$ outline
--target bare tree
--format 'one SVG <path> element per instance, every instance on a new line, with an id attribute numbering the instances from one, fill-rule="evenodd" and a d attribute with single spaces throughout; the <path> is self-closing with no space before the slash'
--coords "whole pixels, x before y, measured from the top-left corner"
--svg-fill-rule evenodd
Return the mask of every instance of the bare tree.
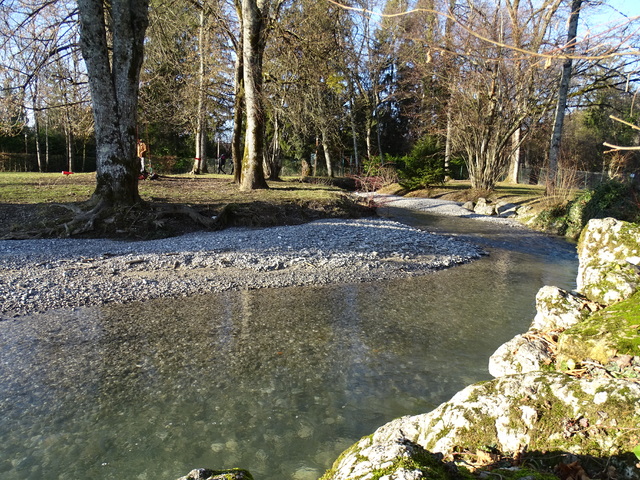
<path id="1" fill-rule="evenodd" d="M 78 0 L 80 27 L 80 42 L 87 69 L 92 98 L 97 148 L 97 183 L 92 202 L 99 204 L 125 204 L 130 205 L 139 201 L 138 186 L 138 176 L 139 168 L 136 156 L 136 130 L 139 78 L 142 63 L 145 33 L 148 23 L 148 0 L 114 0 L 107 6 L 100 0 Z"/>
<path id="2" fill-rule="evenodd" d="M 547 190 L 552 190 L 555 184 L 558 166 L 558 158 L 563 126 L 572 71 L 573 58 L 572 57 L 575 51 L 577 31 L 580 11 L 582 4 L 582 0 L 572 0 L 571 9 L 567 34 L 567 40 L 565 48 L 566 56 L 563 65 L 558 93 L 552 133 L 549 152 L 549 166 L 547 180 Z"/>

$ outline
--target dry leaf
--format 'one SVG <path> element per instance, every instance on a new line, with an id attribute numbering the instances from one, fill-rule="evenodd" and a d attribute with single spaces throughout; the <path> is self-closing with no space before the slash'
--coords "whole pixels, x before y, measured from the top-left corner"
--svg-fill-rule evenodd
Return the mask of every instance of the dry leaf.
<path id="1" fill-rule="evenodd" d="M 569 464 L 559 464 L 557 468 L 559 476 L 561 480 L 591 480 L 586 473 L 579 463 L 577 461 Z"/>

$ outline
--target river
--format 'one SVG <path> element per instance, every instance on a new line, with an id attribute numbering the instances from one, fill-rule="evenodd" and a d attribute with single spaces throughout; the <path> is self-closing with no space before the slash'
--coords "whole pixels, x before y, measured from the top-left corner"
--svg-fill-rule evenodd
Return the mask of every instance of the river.
<path id="1" fill-rule="evenodd" d="M 357 284 L 238 291 L 197 297 L 51 312 L 0 323 L 0 477 L 7 480 L 48 479 L 175 479 L 195 467 L 220 468 L 239 467 L 249 469 L 257 480 L 309 480 L 318 478 L 347 446 L 397 416 L 427 412 L 469 384 L 490 378 L 487 369 L 488 358 L 499 345 L 526 329 L 534 315 L 535 294 L 543 284 L 575 289 L 577 262 L 574 246 L 562 240 L 480 221 L 431 216 L 403 210 L 386 212 L 401 221 L 433 231 L 445 232 L 480 243 L 490 255 L 469 264 L 413 278 Z"/>

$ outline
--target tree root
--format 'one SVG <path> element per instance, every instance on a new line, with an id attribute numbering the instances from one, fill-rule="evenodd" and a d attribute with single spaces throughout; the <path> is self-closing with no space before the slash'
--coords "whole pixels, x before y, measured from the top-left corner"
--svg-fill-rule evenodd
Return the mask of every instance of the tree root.
<path id="1" fill-rule="evenodd" d="M 215 217 L 211 217 L 203 215 L 191 207 L 184 205 L 162 205 L 158 210 L 156 214 L 158 218 L 174 215 L 185 215 L 197 224 L 211 230 L 218 230 L 226 226 L 225 222 L 221 221 L 222 214 Z M 222 210 L 224 212 L 226 208 Z"/>
<path id="2" fill-rule="evenodd" d="M 186 205 L 141 203 L 130 206 L 113 205 L 102 201 L 87 211 L 76 205 L 60 205 L 76 214 L 71 220 L 57 227 L 57 236 L 77 236 L 81 235 L 138 238 L 164 237 L 182 233 L 196 229 L 217 230 L 223 229 L 232 223 L 231 219 L 233 215 L 232 208 L 225 206 L 217 216 L 213 217 L 202 214 L 195 209 Z"/>
<path id="3" fill-rule="evenodd" d="M 106 201 L 99 201 L 90 211 L 84 212 L 80 206 L 69 204 L 59 204 L 57 205 L 75 212 L 76 216 L 72 220 L 62 225 L 64 229 L 66 236 L 80 235 L 94 230 L 96 221 L 106 212 L 109 207 Z"/>

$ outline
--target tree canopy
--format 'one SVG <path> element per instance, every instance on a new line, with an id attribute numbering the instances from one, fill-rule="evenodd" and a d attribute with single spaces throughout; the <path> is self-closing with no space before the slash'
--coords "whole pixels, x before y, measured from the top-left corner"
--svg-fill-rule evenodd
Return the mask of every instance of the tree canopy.
<path id="1" fill-rule="evenodd" d="M 2 3 L 4 44 L 0 112 L 0 149 L 25 155 L 25 168 L 53 169 L 41 156 L 52 145 L 66 145 L 60 151 L 69 170 L 95 165 L 85 159 L 87 146 L 96 145 L 97 197 L 125 203 L 137 202 L 136 140 L 143 138 L 163 168 L 204 173 L 209 162 L 223 154 L 233 157 L 236 181 L 242 189 L 267 188 L 267 180 L 308 168 L 310 173 L 329 176 L 358 173 L 366 163 L 382 164 L 412 151 L 423 138 L 438 138 L 448 177 L 468 173 L 474 187 L 490 190 L 498 180 L 549 167 L 548 146 L 564 68 L 571 71 L 566 98 L 567 123 L 558 157 L 560 167 L 603 170 L 608 161 L 601 141 L 593 150 L 575 149 L 577 135 L 607 135 L 616 133 L 610 113 L 634 122 L 636 105 L 638 19 L 620 15 L 606 25 L 599 14 L 615 12 L 604 3 L 557 0 L 360 0 L 338 1 L 234 0 L 160 0 L 104 3 L 97 0 L 38 2 L 31 0 L 11 0 Z M 567 42 L 567 24 L 573 6 L 581 16 L 575 42 Z M 90 87 L 94 121 L 87 115 Z M 448 163 L 467 167 L 458 171 Z"/>

